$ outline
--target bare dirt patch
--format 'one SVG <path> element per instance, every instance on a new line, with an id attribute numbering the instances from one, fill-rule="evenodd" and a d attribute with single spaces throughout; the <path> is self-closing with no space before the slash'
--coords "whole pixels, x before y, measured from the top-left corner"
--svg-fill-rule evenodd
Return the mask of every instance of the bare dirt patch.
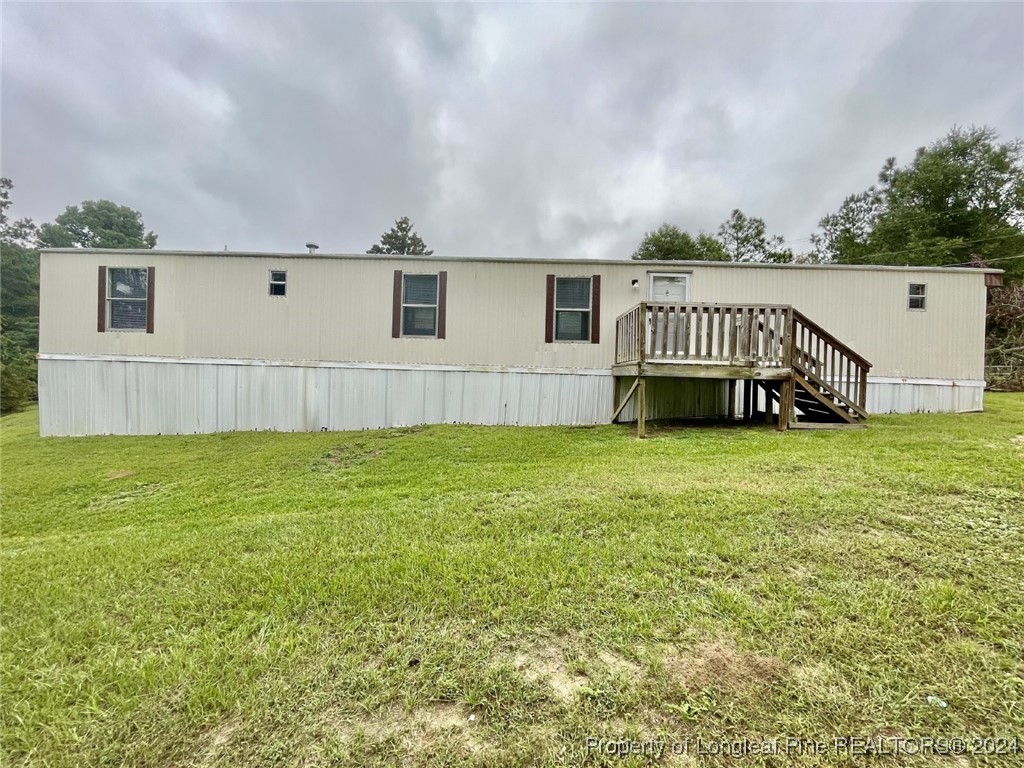
<path id="1" fill-rule="evenodd" d="M 736 693 L 747 693 L 765 689 L 781 680 L 788 670 L 782 659 L 739 650 L 729 643 L 716 641 L 700 643 L 690 649 L 671 653 L 663 659 L 664 666 L 671 679 L 691 691 L 698 691 L 707 688 L 717 688 Z"/>
<path id="2" fill-rule="evenodd" d="M 534 647 L 517 655 L 514 660 L 514 666 L 528 681 L 545 683 L 555 698 L 565 704 L 573 703 L 577 692 L 586 685 L 587 679 L 585 675 L 573 673 L 566 661 L 563 650 L 553 644 Z"/>
<path id="3" fill-rule="evenodd" d="M 612 673 L 627 678 L 632 681 L 639 680 L 642 674 L 642 670 L 640 666 L 633 662 L 617 654 L 607 651 L 600 651 L 597 657 Z"/>
<path id="4" fill-rule="evenodd" d="M 106 479 L 111 480 L 121 479 L 133 476 L 136 474 L 136 470 L 123 469 L 111 471 L 107 474 Z"/>
<path id="5" fill-rule="evenodd" d="M 516 655 L 513 661 L 514 668 L 529 681 L 546 686 L 554 699 L 564 704 L 572 704 L 575 700 L 576 694 L 590 684 L 590 678 L 582 668 L 576 668 L 566 658 L 565 651 L 556 644 L 544 644 L 530 647 Z M 607 669 L 611 674 L 625 678 L 631 682 L 639 682 L 644 674 L 641 666 L 612 651 L 600 651 L 593 657 L 593 661 Z M 589 663 L 591 673 L 596 670 Z"/>
<path id="6" fill-rule="evenodd" d="M 373 743 L 392 739 L 396 740 L 409 755 L 418 754 L 441 743 L 461 745 L 466 752 L 476 753 L 485 747 L 474 731 L 481 723 L 481 715 L 459 704 L 450 702 L 432 702 L 409 710 L 398 704 L 388 705 L 375 712 L 351 718 L 342 719 L 336 716 L 331 718 L 332 724 L 345 740 L 352 740 L 359 734 Z"/>

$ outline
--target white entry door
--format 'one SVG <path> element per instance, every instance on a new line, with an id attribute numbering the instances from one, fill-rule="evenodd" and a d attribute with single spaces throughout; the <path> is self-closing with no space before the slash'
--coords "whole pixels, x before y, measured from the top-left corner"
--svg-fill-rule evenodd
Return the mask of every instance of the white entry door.
<path id="1" fill-rule="evenodd" d="M 687 302 L 689 275 L 677 273 L 652 273 L 649 276 L 648 297 L 649 301 L 679 305 Z M 672 358 L 677 357 L 675 346 L 677 318 L 674 314 L 669 314 L 666 318 L 659 314 L 659 321 L 657 327 L 648 329 L 650 357 L 659 358 Z M 680 353 L 684 352 L 685 344 L 680 342 L 681 346 Z M 668 344 L 663 344 L 666 334 L 668 335 Z M 662 351 L 663 347 L 667 350 L 663 356 Z"/>
<path id="2" fill-rule="evenodd" d="M 648 297 L 650 301 L 678 304 L 686 303 L 688 291 L 688 275 L 676 273 L 649 273 L 649 286 Z"/>

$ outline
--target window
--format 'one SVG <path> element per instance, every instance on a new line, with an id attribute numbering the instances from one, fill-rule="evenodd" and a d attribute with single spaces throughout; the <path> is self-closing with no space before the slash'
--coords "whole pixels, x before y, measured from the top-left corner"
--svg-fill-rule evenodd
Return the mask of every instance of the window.
<path id="1" fill-rule="evenodd" d="M 282 297 L 286 296 L 286 271 L 279 271 L 271 270 L 269 278 L 269 295 Z"/>
<path id="2" fill-rule="evenodd" d="M 926 310 L 926 284 L 918 283 L 910 283 L 908 290 L 908 310 Z"/>
<path id="3" fill-rule="evenodd" d="M 108 330 L 148 331 L 149 272 L 148 268 L 126 268 L 112 267 L 107 270 L 107 291 L 106 295 Z"/>
<path id="4" fill-rule="evenodd" d="M 438 275 L 410 274 L 402 274 L 402 336 L 437 337 L 438 301 Z"/>
<path id="5" fill-rule="evenodd" d="M 554 337 L 555 341 L 589 341 L 591 325 L 591 278 L 587 277 L 562 278 L 558 276 L 555 280 L 555 322 Z"/>

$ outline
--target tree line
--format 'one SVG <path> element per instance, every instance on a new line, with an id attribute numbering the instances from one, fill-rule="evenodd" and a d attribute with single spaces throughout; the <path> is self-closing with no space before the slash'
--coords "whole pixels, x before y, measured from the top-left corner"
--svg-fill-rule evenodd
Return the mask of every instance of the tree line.
<path id="1" fill-rule="evenodd" d="M 995 130 L 989 127 L 953 128 L 946 136 L 919 150 L 905 166 L 890 157 L 883 163 L 876 185 L 848 196 L 837 210 L 822 217 L 817 231 L 808 237 L 809 248 L 797 253 L 778 235 L 769 235 L 765 220 L 734 210 L 715 232 L 689 233 L 669 222 L 646 234 L 631 258 L 639 260 L 727 261 L 761 263 L 871 264 L 925 266 L 993 266 L 1006 270 L 1004 287 L 989 291 L 987 352 L 989 363 L 1018 369 L 1015 379 L 1004 384 L 1024 388 L 1024 145 L 1020 138 L 1001 143 Z M 123 248 L 155 248 L 158 236 L 145 228 L 141 213 L 104 199 L 67 207 L 54 221 L 38 226 L 29 219 L 9 220 L 13 183 L 4 177 L 0 184 L 0 412 L 16 410 L 35 397 L 39 302 L 39 247 Z M 428 256 L 432 254 L 407 217 L 401 217 L 366 253 Z"/>
<path id="2" fill-rule="evenodd" d="M 1024 157 L 1021 139 L 1000 143 L 994 128 L 954 128 L 944 138 L 918 150 L 912 161 L 900 167 L 894 157 L 885 160 L 876 183 L 864 191 L 849 195 L 836 212 L 821 217 L 817 231 L 808 238 L 811 247 L 797 254 L 778 236 L 768 236 L 765 221 L 735 209 L 714 234 L 701 232 L 694 235 L 668 223 L 647 234 L 633 255 L 633 259 L 674 259 L 780 263 L 871 264 L 922 266 L 949 266 L 999 262 L 1013 279 L 1024 278 L 1024 261 L 1014 258 L 1024 253 Z"/>

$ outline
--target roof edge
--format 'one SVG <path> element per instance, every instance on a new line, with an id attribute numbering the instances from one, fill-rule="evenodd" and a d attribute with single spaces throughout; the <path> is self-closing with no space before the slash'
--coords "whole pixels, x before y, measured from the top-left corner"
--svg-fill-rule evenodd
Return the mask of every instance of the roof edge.
<path id="1" fill-rule="evenodd" d="M 880 265 L 862 264 L 778 263 L 664 260 L 599 259 L 522 258 L 502 257 L 432 256 L 350 253 L 269 252 L 251 251 L 200 251 L 168 249 L 42 248 L 39 253 L 120 254 L 201 257 L 257 258 L 277 258 L 319 260 L 331 259 L 377 261 L 422 261 L 500 263 L 567 264 L 573 265 L 596 264 L 621 266 L 649 264 L 653 266 L 670 265 L 678 267 L 788 269 L 803 269 L 938 272 L 953 272 L 1001 274 L 1005 271 L 997 268 Z"/>

